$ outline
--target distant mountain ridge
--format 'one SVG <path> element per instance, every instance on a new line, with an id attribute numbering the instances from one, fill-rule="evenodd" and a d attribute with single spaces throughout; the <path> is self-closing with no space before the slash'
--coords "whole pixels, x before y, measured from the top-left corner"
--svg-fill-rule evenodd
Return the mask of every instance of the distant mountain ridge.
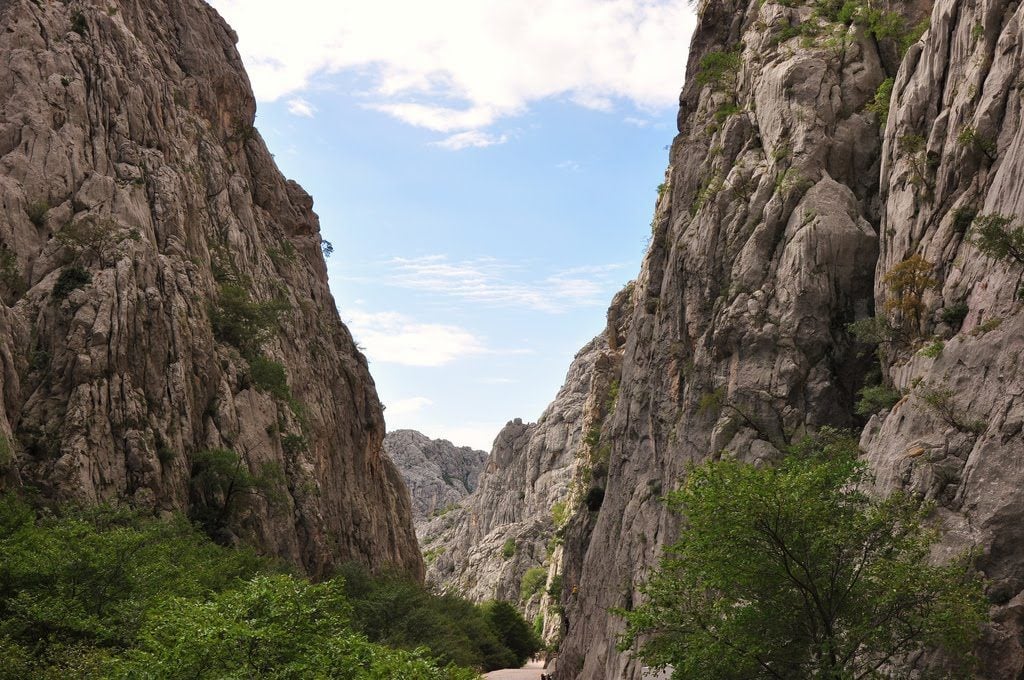
<path id="1" fill-rule="evenodd" d="M 411 494 L 414 523 L 418 524 L 458 503 L 476 489 L 479 477 L 488 456 L 486 452 L 466 446 L 458 446 L 447 440 L 430 438 L 416 430 L 394 430 L 384 437 L 384 451 L 398 469 Z"/>

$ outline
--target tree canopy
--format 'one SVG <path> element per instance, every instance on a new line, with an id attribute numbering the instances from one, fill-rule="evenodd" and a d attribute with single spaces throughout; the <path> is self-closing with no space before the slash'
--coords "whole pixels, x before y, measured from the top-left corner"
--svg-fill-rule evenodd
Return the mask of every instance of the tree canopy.
<path id="1" fill-rule="evenodd" d="M 621 611 L 628 624 L 620 645 L 625 649 L 639 643 L 639 656 L 648 665 L 674 667 L 674 678 L 751 680 L 763 678 L 852 680 L 898 677 L 892 669 L 906 656 L 923 648 L 941 648 L 964 663 L 963 673 L 967 676 L 971 647 L 987 614 L 980 581 L 965 562 L 934 566 L 928 554 L 938 535 L 926 524 L 930 508 L 900 492 L 885 499 L 874 499 L 864 492 L 867 474 L 855 440 L 831 429 L 796 445 L 776 467 L 756 467 L 729 458 L 692 467 L 682 488 L 667 495 L 668 506 L 685 518 L 680 540 L 667 548 L 659 567 L 642 588 L 644 602 L 632 611 Z"/>

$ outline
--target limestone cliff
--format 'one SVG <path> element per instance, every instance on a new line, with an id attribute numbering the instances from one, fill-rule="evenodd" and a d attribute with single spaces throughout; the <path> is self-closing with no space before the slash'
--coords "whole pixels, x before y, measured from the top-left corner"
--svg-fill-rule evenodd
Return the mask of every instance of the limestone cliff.
<path id="1" fill-rule="evenodd" d="M 578 511 L 566 532 L 564 579 L 565 638 L 558 668 L 558 678 L 634 678 L 643 671 L 631 657 L 614 650 L 621 623 L 608 609 L 629 606 L 638 595 L 637 586 L 679 528 L 658 500 L 663 491 L 677 486 L 687 464 L 728 450 L 751 462 L 772 462 L 792 440 L 821 425 L 855 426 L 854 400 L 870 368 L 846 326 L 873 313 L 882 205 L 879 195 L 883 137 L 879 128 L 885 81 L 899 69 L 902 41 L 873 32 L 860 22 L 840 22 L 818 3 L 728 0 L 702 3 L 678 118 L 680 132 L 672 144 L 665 185 L 656 210 L 651 244 L 639 277 L 624 352 L 619 401 L 601 428 L 600 443 L 610 449 L 609 473 L 600 512 Z M 926 8 L 920 3 L 898 3 L 909 27 L 917 24 Z"/>
<path id="2" fill-rule="evenodd" d="M 446 440 L 433 440 L 419 432 L 411 430 L 396 430 L 388 433 L 384 439 L 384 451 L 397 468 L 411 494 L 414 521 L 418 524 L 426 521 L 433 515 L 450 509 L 477 488 L 477 482 L 487 456 L 485 452 L 465 447 L 458 447 Z"/>
<path id="3" fill-rule="evenodd" d="M 589 503 L 597 509 L 602 501 L 590 493 L 607 473 L 607 452 L 600 451 L 595 438 L 600 422 L 616 401 L 622 342 L 629 318 L 612 313 L 605 333 L 588 343 L 575 357 L 561 390 L 536 423 L 509 422 L 497 437 L 476 490 L 453 509 L 417 527 L 427 563 L 427 579 L 443 590 L 459 593 L 477 601 L 500 599 L 518 603 L 530 621 L 540 616 L 545 637 L 549 641 L 560 635 L 560 617 L 556 616 L 561 580 L 564 526 L 573 506 Z M 631 284 L 616 297 L 612 310 L 629 307 L 634 288 Z"/>
<path id="4" fill-rule="evenodd" d="M 355 559 L 374 566 L 392 562 L 419 574 L 423 567 L 411 525 L 409 497 L 395 469 L 382 454 L 383 416 L 366 364 L 340 320 L 328 288 L 318 221 L 308 194 L 281 176 L 254 125 L 255 102 L 228 26 L 201 0 L 73 0 L 69 2 L 7 1 L 0 7 L 0 252 L 0 442 L 6 483 L 36 488 L 45 499 L 124 502 L 158 511 L 220 507 L 223 540 L 246 539 L 319 575 L 340 559 Z M 231 492 L 195 483 L 198 475 L 238 474 L 254 484 L 248 502 L 229 505 Z M 236 459 L 200 454 L 215 450 L 235 451 Z"/>

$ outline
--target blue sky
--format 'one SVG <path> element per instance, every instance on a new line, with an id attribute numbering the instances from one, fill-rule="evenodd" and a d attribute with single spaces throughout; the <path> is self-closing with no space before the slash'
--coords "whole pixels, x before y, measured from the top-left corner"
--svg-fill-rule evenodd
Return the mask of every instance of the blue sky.
<path id="1" fill-rule="evenodd" d="M 610 297 L 639 271 L 658 184 L 662 181 L 693 18 L 685 0 L 450 0 L 363 3 L 352 0 L 292 0 L 285 9 L 277 0 L 212 0 L 236 30 L 259 103 L 257 124 L 283 172 L 312 193 L 325 237 L 335 246 L 327 265 L 339 311 L 368 356 L 390 429 L 409 428 L 487 450 L 499 429 L 511 418 L 536 419 L 558 390 L 575 351 L 601 330 Z"/>

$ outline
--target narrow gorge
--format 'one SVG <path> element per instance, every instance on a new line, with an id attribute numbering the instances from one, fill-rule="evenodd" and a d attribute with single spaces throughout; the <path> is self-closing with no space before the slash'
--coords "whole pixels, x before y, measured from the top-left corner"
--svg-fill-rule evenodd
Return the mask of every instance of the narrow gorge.
<path id="1" fill-rule="evenodd" d="M 326 584 L 342 568 L 359 606 L 344 605 L 389 645 L 399 625 L 366 603 L 445 600 L 444 618 L 491 622 L 458 637 L 433 618 L 401 620 L 402 626 L 438 629 L 488 658 L 430 655 L 431 678 L 459 679 L 524 660 L 538 648 L 489 638 L 518 610 L 554 659 L 555 680 L 648 680 L 656 676 L 622 640 L 625 615 L 644 602 L 643 586 L 685 526 L 664 500 L 695 464 L 730 459 L 769 469 L 803 438 L 828 427 L 855 433 L 877 499 L 902 491 L 928 502 L 939 538 L 928 558 L 938 565 L 968 555 L 983 580 L 988 616 L 974 649 L 977 679 L 1024 678 L 1024 378 L 1019 358 L 1024 346 L 1024 5 L 1017 0 L 701 0 L 672 141 L 640 271 L 609 303 L 604 331 L 577 352 L 561 388 L 536 422 L 508 421 L 487 453 L 404 429 L 388 433 L 369 364 L 341 319 L 328 284 L 325 242 L 311 196 L 281 173 L 255 125 L 256 102 L 230 26 L 202 0 L 0 1 L 0 232 L 0 488 L 30 499 L 44 524 L 58 506 L 111 504 L 165 519 L 181 513 L 219 546 L 248 546 Z M 888 661 L 877 677 L 954 677 L 949 658 L 929 651 Z"/>

